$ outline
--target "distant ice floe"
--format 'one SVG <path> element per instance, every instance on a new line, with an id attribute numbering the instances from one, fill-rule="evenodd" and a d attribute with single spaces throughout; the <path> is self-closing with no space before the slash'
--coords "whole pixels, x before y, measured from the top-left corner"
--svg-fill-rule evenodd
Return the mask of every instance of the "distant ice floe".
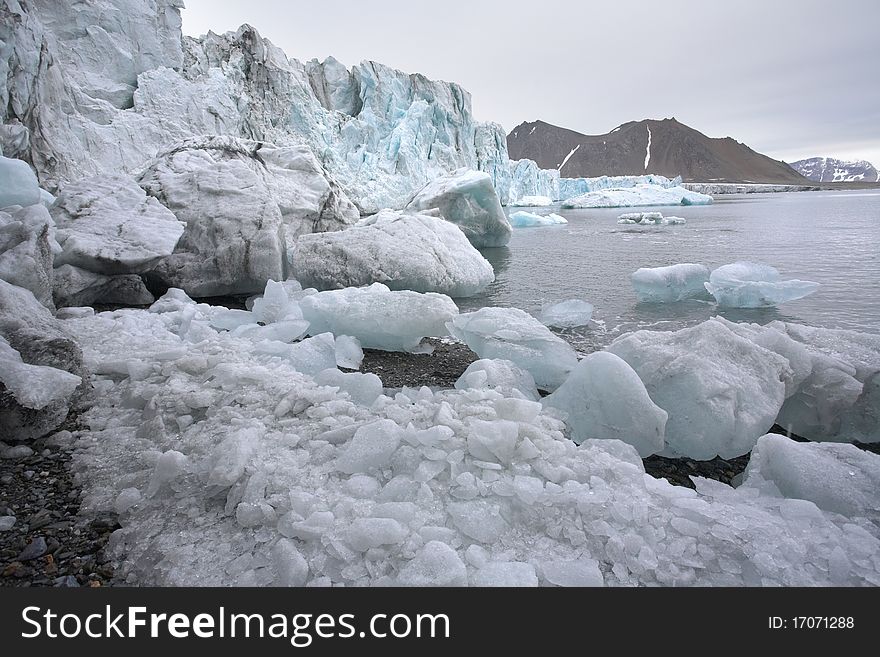
<path id="1" fill-rule="evenodd" d="M 512 227 L 516 228 L 545 226 L 567 224 L 568 220 L 557 214 L 553 213 L 542 215 L 524 211 L 518 211 L 513 213 L 509 216 L 509 220 Z"/>
<path id="2" fill-rule="evenodd" d="M 669 188 L 646 184 L 639 184 L 635 186 L 623 189 L 606 189 L 590 192 L 564 200 L 560 206 L 567 209 L 630 207 L 646 206 L 705 205 L 712 203 L 712 197 L 685 189 L 677 186 Z"/>
<path id="3" fill-rule="evenodd" d="M 641 213 L 627 213 L 619 216 L 617 223 L 624 225 L 658 225 L 662 226 L 669 225 L 683 225 L 687 223 L 686 219 L 674 216 L 669 216 L 665 217 L 659 212 L 643 212 Z"/>

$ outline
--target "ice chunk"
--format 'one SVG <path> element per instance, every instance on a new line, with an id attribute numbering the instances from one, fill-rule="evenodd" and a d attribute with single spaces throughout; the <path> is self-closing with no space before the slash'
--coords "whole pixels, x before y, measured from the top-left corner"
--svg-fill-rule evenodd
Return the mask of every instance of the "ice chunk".
<path id="1" fill-rule="evenodd" d="M 253 304 L 251 310 L 256 320 L 265 324 L 271 324 L 276 322 L 294 320 L 301 320 L 303 316 L 297 301 L 290 299 L 284 284 L 270 279 L 266 284 L 263 296 L 256 299 Z"/>
<path id="2" fill-rule="evenodd" d="M 562 208 L 608 208 L 619 207 L 689 205 L 702 205 L 711 204 L 713 200 L 711 196 L 691 191 L 679 186 L 673 187 L 662 187 L 645 183 L 622 189 L 604 189 L 590 192 L 570 198 L 562 202 Z"/>
<path id="3" fill-rule="evenodd" d="M 41 410 L 52 404 L 69 400 L 82 381 L 81 377 L 53 367 L 28 364 L 23 361 L 19 352 L 11 347 L 4 337 L 0 336 L 0 381 L 12 394 L 20 405 L 28 409 Z"/>
<path id="4" fill-rule="evenodd" d="M 541 565 L 544 579 L 550 584 L 565 587 L 600 587 L 604 585 L 604 579 L 597 561 L 584 558 L 576 561 L 554 561 L 546 562 Z"/>
<path id="5" fill-rule="evenodd" d="M 517 228 L 556 225 L 567 224 L 568 222 L 565 218 L 557 214 L 552 213 L 545 215 L 538 215 L 530 212 L 522 211 L 518 211 L 511 214 L 509 218 L 512 227 Z"/>
<path id="6" fill-rule="evenodd" d="M 455 550 L 445 543 L 435 540 L 426 543 L 416 554 L 414 558 L 404 564 L 400 571 L 398 578 L 398 585 L 409 587 L 423 587 L 432 586 L 459 587 L 467 585 L 467 571 L 465 565 Z"/>
<path id="7" fill-rule="evenodd" d="M 300 587 L 304 585 L 308 579 L 309 567 L 307 562 L 294 541 L 287 538 L 280 538 L 272 549 L 272 554 L 275 570 L 278 576 L 278 582 L 281 586 Z"/>
<path id="8" fill-rule="evenodd" d="M 360 372 L 344 373 L 334 368 L 322 371 L 314 379 L 320 385 L 334 386 L 349 394 L 354 402 L 369 407 L 383 392 L 382 382 L 376 374 Z"/>
<path id="9" fill-rule="evenodd" d="M 338 367 L 348 369 L 358 370 L 363 362 L 364 354 L 358 339 L 354 337 L 346 335 L 338 335 L 335 339 L 336 362 Z"/>
<path id="10" fill-rule="evenodd" d="M 675 453 L 697 459 L 711 459 L 718 455 L 728 458 L 746 454 L 773 424 L 785 398 L 785 380 L 791 373 L 787 360 L 734 333 L 721 322 L 709 320 L 700 325 L 675 332 L 638 331 L 618 339 L 607 350 L 623 358 L 639 375 L 653 401 L 668 413 L 666 428 L 666 444 Z"/>
<path id="11" fill-rule="evenodd" d="M 640 268 L 631 275 L 631 281 L 639 302 L 653 303 L 681 301 L 686 299 L 706 297 L 706 290 L 704 285 L 709 279 L 709 269 L 703 265 L 687 263 L 653 268 Z"/>
<path id="12" fill-rule="evenodd" d="M 565 382 L 552 394 L 543 400 L 544 404 L 564 411 L 575 442 L 580 443 L 589 438 L 621 440 L 634 446 L 643 458 L 663 450 L 667 413 L 653 403 L 637 373 L 623 360 L 614 354 L 606 352 L 595 352 L 580 362 Z"/>
<path id="13" fill-rule="evenodd" d="M 782 280 L 779 272 L 771 266 L 746 262 L 738 262 L 733 264 L 723 266 L 711 272 L 709 282 L 704 286 L 721 306 L 747 308 L 769 307 L 808 296 L 818 289 L 819 283 L 794 279 L 790 280 Z"/>
<path id="14" fill-rule="evenodd" d="M 593 305 L 585 301 L 577 299 L 572 299 L 553 304 L 543 309 L 540 316 L 541 322 L 548 326 L 560 328 L 572 328 L 586 326 L 590 322 L 594 309 Z"/>
<path id="15" fill-rule="evenodd" d="M 386 467 L 401 441 L 403 432 L 395 423 L 389 420 L 379 420 L 359 428 L 351 441 L 337 460 L 336 465 L 339 470 L 348 474 L 365 473 Z"/>
<path id="16" fill-rule="evenodd" d="M 508 523 L 501 514 L 498 506 L 484 500 L 472 500 L 461 502 L 452 502 L 448 504 L 447 509 L 456 528 L 471 539 L 488 544 L 494 543 L 508 529 Z"/>
<path id="17" fill-rule="evenodd" d="M 522 562 L 489 562 L 477 571 L 474 577 L 474 585 L 481 587 L 538 587 L 538 580 L 533 564 Z"/>
<path id="18" fill-rule="evenodd" d="M 852 445 L 829 443 L 798 443 L 778 434 L 768 434 L 760 438 L 751 456 L 742 487 L 764 489 L 770 483 L 785 497 L 808 500 L 816 504 L 819 508 L 849 516 L 861 516 L 880 519 L 880 501 L 876 492 L 880 483 L 880 456 L 860 449 Z"/>
<path id="19" fill-rule="evenodd" d="M 861 393 L 852 407 L 847 411 L 842 419 L 840 434 L 848 439 L 868 443 L 875 443 L 880 442 L 880 370 L 868 378 L 865 382 Z"/>
<path id="20" fill-rule="evenodd" d="M 421 189 L 406 206 L 406 210 L 417 212 L 434 209 L 439 210 L 442 217 L 458 226 L 474 246 L 479 248 L 505 246 L 510 238 L 511 228 L 492 183 L 491 177 L 486 173 L 463 169 L 459 169 L 453 173 L 439 177 Z"/>
<path id="21" fill-rule="evenodd" d="M 406 527 L 396 520 L 389 518 L 372 517 L 374 518 L 358 518 L 354 520 L 346 533 L 346 540 L 351 547 L 360 552 L 364 552 L 372 548 L 404 542 L 409 533 Z"/>
<path id="22" fill-rule="evenodd" d="M 64 251 L 55 259 L 55 266 L 68 264 L 101 274 L 110 275 L 148 272 L 161 258 L 171 255 L 184 232 L 185 224 L 154 198 L 149 197 L 129 176 L 115 175 L 81 179 L 64 187 L 51 211 L 57 227 L 57 238 Z"/>
<path id="23" fill-rule="evenodd" d="M 421 292 L 436 292 L 455 297 L 473 296 L 494 281 L 494 270 L 487 260 L 475 249 L 456 226 L 437 217 L 384 211 L 362 221 L 355 227 L 345 231 L 306 235 L 297 240 L 292 265 L 295 278 L 304 284 L 323 290 L 382 283 L 394 290 L 411 290 Z"/>
<path id="24" fill-rule="evenodd" d="M 48 308 L 53 309 L 53 256 L 60 248 L 54 238 L 54 224 L 46 209 L 40 205 L 12 210 L 11 213 L 0 212 L 0 278 L 12 284 L 30 290 L 39 301 Z"/>
<path id="25" fill-rule="evenodd" d="M 456 389 L 490 389 L 495 390 L 506 396 L 514 394 L 519 395 L 528 400 L 536 401 L 540 398 L 534 379 L 531 374 L 511 361 L 502 359 L 480 359 L 470 364 L 455 384 Z"/>
<path id="26" fill-rule="evenodd" d="M 327 369 L 336 368 L 336 352 L 334 336 L 329 332 L 319 334 L 290 346 L 286 353 L 289 360 L 298 371 L 308 375 L 313 376 Z"/>
<path id="27" fill-rule="evenodd" d="M 620 215 L 617 223 L 627 225 L 657 225 L 661 226 L 672 225 L 683 225 L 687 223 L 686 219 L 679 217 L 671 216 L 665 217 L 659 212 L 637 212 L 635 213 L 628 213 Z"/>
<path id="28" fill-rule="evenodd" d="M 156 300 L 147 289 L 140 275 L 134 274 L 107 276 L 69 265 L 63 265 L 54 270 L 53 281 L 55 303 L 58 307 L 73 306 L 83 306 L 93 304 L 117 304 L 129 306 L 150 305 Z"/>
<path id="29" fill-rule="evenodd" d="M 21 160 L 8 158 L 0 155 L 0 209 L 12 206 L 20 206 L 24 207 L 39 204 L 41 200 L 39 184 L 36 176 L 28 164 Z"/>
<path id="30" fill-rule="evenodd" d="M 448 335 L 446 323 L 458 314 L 458 308 L 450 298 L 443 295 L 431 293 L 423 294 L 406 291 L 390 291 L 384 284 L 374 284 L 366 288 L 352 288 L 318 293 L 305 298 L 300 302 L 305 319 L 311 323 L 310 332 L 317 333 L 328 331 L 338 336 L 346 335 L 356 337 L 362 347 L 392 351 L 411 351 L 417 348 L 423 337 Z"/>
<path id="31" fill-rule="evenodd" d="M 523 311 L 515 308 L 486 307 L 471 313 L 460 315 L 447 324 L 451 333 L 463 341 L 483 359 L 505 359 L 530 372 L 539 387 L 554 389 L 560 385 L 577 363 L 577 354 L 570 345 L 555 335 L 545 326 Z"/>

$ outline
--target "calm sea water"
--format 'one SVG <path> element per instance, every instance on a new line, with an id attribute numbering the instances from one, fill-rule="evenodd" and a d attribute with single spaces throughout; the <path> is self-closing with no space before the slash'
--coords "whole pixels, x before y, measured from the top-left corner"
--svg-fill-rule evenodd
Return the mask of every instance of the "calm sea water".
<path id="1" fill-rule="evenodd" d="M 824 327 L 880 333 L 880 190 L 718 196 L 712 206 L 644 208 L 687 218 L 685 226 L 651 227 L 617 225 L 617 217 L 628 209 L 567 210 L 540 208 L 537 213 L 556 212 L 568 218 L 569 225 L 516 229 L 508 247 L 483 251 L 496 269 L 496 282 L 480 296 L 458 301 L 463 312 L 488 305 L 518 307 L 537 315 L 543 305 L 575 297 L 589 301 L 596 307 L 591 326 L 564 333 L 566 338 L 586 351 L 606 344 L 622 333 L 642 328 L 673 330 L 693 325 L 718 314 L 735 321 L 766 323 L 777 319 Z M 741 310 L 719 309 L 714 303 L 691 301 L 668 304 L 637 304 L 628 276 L 637 269 L 686 262 L 706 264 L 710 269 L 741 259 L 773 265 L 786 277 L 820 282 L 821 288 L 809 297 L 769 309 Z"/>

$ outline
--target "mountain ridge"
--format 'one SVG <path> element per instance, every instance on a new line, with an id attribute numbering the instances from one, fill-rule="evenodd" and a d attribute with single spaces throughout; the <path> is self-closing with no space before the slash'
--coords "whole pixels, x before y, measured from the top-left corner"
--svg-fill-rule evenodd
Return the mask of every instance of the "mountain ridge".
<path id="1" fill-rule="evenodd" d="M 539 120 L 520 124 L 508 134 L 507 141 L 511 159 L 532 159 L 542 168 L 559 169 L 563 177 L 594 177 L 604 175 L 639 175 L 651 173 L 672 177 L 679 175 L 687 182 L 744 182 L 790 184 L 809 184 L 808 180 L 786 163 L 766 156 L 729 137 L 712 138 L 672 118 L 648 119 L 627 122 L 602 135 L 587 135 Z"/>

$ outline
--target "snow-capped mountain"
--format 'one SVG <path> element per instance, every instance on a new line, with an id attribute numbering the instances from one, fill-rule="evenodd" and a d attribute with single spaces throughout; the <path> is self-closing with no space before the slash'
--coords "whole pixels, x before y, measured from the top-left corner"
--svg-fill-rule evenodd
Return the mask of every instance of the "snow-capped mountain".
<path id="1" fill-rule="evenodd" d="M 792 167 L 808 179 L 818 182 L 826 183 L 841 182 L 855 182 L 859 181 L 870 182 L 880 181 L 880 171 L 872 164 L 866 160 L 849 161 L 825 157 L 814 157 L 790 163 Z"/>
<path id="2" fill-rule="evenodd" d="M 770 158 L 729 137 L 711 138 L 671 118 L 660 120 L 647 120 L 626 123 L 603 135 L 586 135 L 540 121 L 523 123 L 515 128 L 507 137 L 509 156 L 514 159 L 533 159 L 542 168 L 560 170 L 561 176 L 568 178 L 628 175 L 659 174 L 670 178 L 681 175 L 684 181 L 713 182 L 749 182 L 791 184 L 806 184 L 806 180 L 786 163 Z"/>

